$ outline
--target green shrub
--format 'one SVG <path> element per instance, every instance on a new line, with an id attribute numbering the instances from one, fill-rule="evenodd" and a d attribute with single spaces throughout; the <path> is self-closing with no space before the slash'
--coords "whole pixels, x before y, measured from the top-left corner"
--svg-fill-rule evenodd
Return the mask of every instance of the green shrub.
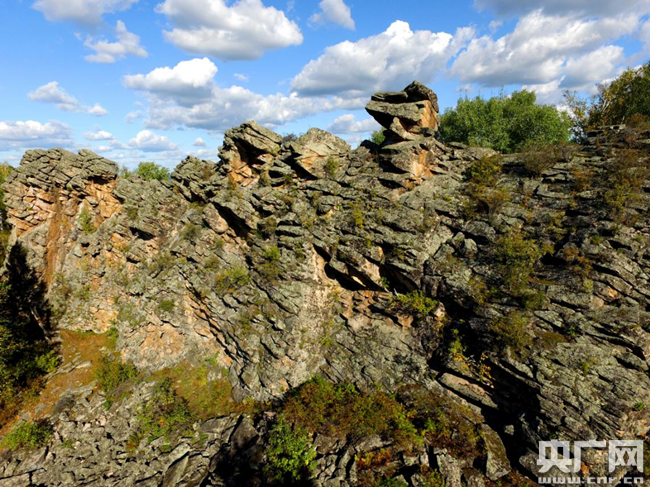
<path id="1" fill-rule="evenodd" d="M 188 406 L 187 401 L 179 397 L 174 390 L 171 379 L 165 378 L 156 384 L 153 396 L 143 407 L 137 418 L 141 421 L 137 438 L 147 438 L 149 442 L 161 437 L 170 441 L 174 435 L 186 433 L 195 419 Z"/>
<path id="2" fill-rule="evenodd" d="M 330 156 L 329 158 L 328 156 L 325 166 L 325 170 L 329 176 L 334 177 L 339 169 L 340 165 L 339 161 L 335 158 Z"/>
<path id="3" fill-rule="evenodd" d="M 188 241 L 193 242 L 200 237 L 201 233 L 201 226 L 191 223 L 187 223 L 179 233 L 181 238 Z"/>
<path id="4" fill-rule="evenodd" d="M 161 312 L 168 313 L 172 313 L 175 308 L 175 302 L 172 300 L 166 299 L 162 299 L 159 303 L 158 307 Z"/>
<path id="5" fill-rule="evenodd" d="M 292 426 L 281 417 L 270 431 L 269 445 L 266 451 L 267 462 L 265 466 L 265 472 L 272 481 L 280 485 L 289 485 L 300 484 L 309 478 L 314 466 L 313 460 L 316 456 L 316 451 L 312 444 L 310 435 L 302 428 L 298 426 Z"/>
<path id="6" fill-rule="evenodd" d="M 376 131 L 374 131 L 371 135 L 371 141 L 375 144 L 379 146 L 383 144 L 386 138 L 385 136 L 384 129 L 380 129 Z"/>
<path id="7" fill-rule="evenodd" d="M 274 282 L 279 278 L 281 271 L 280 265 L 281 255 L 280 249 L 276 246 L 269 246 L 264 251 L 262 255 L 262 261 L 256 267 L 257 270 L 263 278 L 270 282 Z"/>
<path id="8" fill-rule="evenodd" d="M 490 327 L 491 331 L 494 335 L 498 345 L 502 349 L 509 348 L 517 354 L 523 353 L 526 347 L 530 345 L 532 341 L 531 336 L 525 331 L 530 325 L 530 321 L 526 315 L 519 311 L 515 310 L 510 312 L 506 315 L 492 322 Z"/>
<path id="9" fill-rule="evenodd" d="M 536 104 L 536 94 L 523 89 L 508 96 L 503 95 L 486 100 L 479 96 L 474 99 L 460 99 L 455 108 L 447 110 L 441 117 L 440 135 L 444 142 L 460 142 L 471 145 L 491 148 L 506 153 L 518 152 L 528 143 L 534 141 L 548 143 L 565 142 L 569 140 L 571 121 L 567 114 L 561 112 L 554 106 Z"/>
<path id="10" fill-rule="evenodd" d="M 142 161 L 138 166 L 135 172 L 138 176 L 147 181 L 152 180 L 157 180 L 162 181 L 170 179 L 170 172 L 168 169 L 153 162 L 146 162 Z"/>
<path id="11" fill-rule="evenodd" d="M 458 403 L 443 395 L 432 392 L 419 385 L 415 385 L 402 388 L 399 394 L 400 401 L 412 412 L 411 421 L 421 433 L 427 444 L 435 447 L 448 449 L 453 455 L 463 458 L 471 458 L 481 454 L 481 441 L 477 426 L 481 421 L 471 409 Z"/>
<path id="12" fill-rule="evenodd" d="M 492 215 L 499 211 L 505 203 L 509 201 L 510 195 L 508 191 L 497 186 L 498 179 L 502 172 L 502 163 L 501 156 L 496 155 L 494 156 L 484 157 L 473 163 L 466 173 L 468 184 L 466 189 L 466 193 L 469 197 L 469 202 L 465 209 L 466 217 L 473 218 L 476 213 L 486 213 Z"/>
<path id="13" fill-rule="evenodd" d="M 360 391 L 350 384 L 334 384 L 316 377 L 291 393 L 282 408 L 282 414 L 290 423 L 302 427 L 311 432 L 317 432 L 329 436 L 361 438 L 376 435 L 391 438 L 397 442 L 411 444 L 420 440 L 417 432 L 409 420 L 407 412 L 394 397 L 380 390 Z"/>
<path id="14" fill-rule="evenodd" d="M 641 197 L 644 183 L 650 176 L 650 164 L 646 155 L 640 151 L 632 149 L 626 149 L 618 152 L 607 171 L 607 188 L 604 194 L 605 202 L 616 220 L 620 221 L 624 218 L 626 209 Z"/>
<path id="15" fill-rule="evenodd" d="M 415 290 L 405 294 L 400 294 L 393 298 L 391 305 L 392 308 L 413 316 L 422 318 L 430 314 L 434 310 L 437 305 L 437 301 L 424 295 L 424 293 L 420 290 Z"/>
<path id="16" fill-rule="evenodd" d="M 543 250 L 532 240 L 527 239 L 521 232 L 515 231 L 498 239 L 494 248 L 494 253 L 503 282 L 509 292 L 517 296 L 525 295 L 528 290 L 528 285 L 530 278 L 543 254 Z"/>
<path id="17" fill-rule="evenodd" d="M 121 385 L 128 380 L 137 377 L 138 373 L 136 368 L 130 363 L 123 363 L 112 355 L 106 355 L 101 357 L 95 370 L 94 375 L 99 387 L 105 392 L 108 397 L 111 397 L 119 387 Z"/>
<path id="18" fill-rule="evenodd" d="M 13 451 L 22 448 L 36 448 L 44 446 L 50 441 L 52 434 L 52 428 L 47 422 L 30 422 L 22 421 L 11 430 L 5 437 L 2 442 L 2 446 L 6 447 Z"/>
<path id="19" fill-rule="evenodd" d="M 466 176 L 469 182 L 478 186 L 493 186 L 497 181 L 502 172 L 502 158 L 498 155 L 483 157 L 476 161 L 468 168 Z"/>
<path id="20" fill-rule="evenodd" d="M 249 284 L 251 280 L 246 267 L 242 266 L 236 266 L 219 273 L 215 278 L 215 283 L 217 292 L 222 293 L 231 293 L 240 288 Z"/>
<path id="21" fill-rule="evenodd" d="M 87 234 L 91 234 L 96 231 L 96 227 L 94 223 L 94 219 L 92 215 L 88 210 L 84 204 L 79 214 L 78 221 L 79 227 L 83 233 Z"/>

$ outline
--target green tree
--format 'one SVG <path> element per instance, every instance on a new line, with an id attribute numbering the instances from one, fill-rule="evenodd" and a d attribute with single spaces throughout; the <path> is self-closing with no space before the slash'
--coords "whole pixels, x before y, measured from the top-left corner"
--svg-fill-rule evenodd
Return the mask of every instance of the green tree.
<path id="1" fill-rule="evenodd" d="M 34 272 L 27 264 L 25 251 L 19 243 L 11 248 L 7 259 L 5 271 L 0 281 L 0 410 L 8 411 L 12 406 L 16 406 L 19 391 L 35 386 L 42 375 L 54 370 L 58 364 L 58 356 L 47 339 L 46 333 L 50 327 L 50 311 L 46 300 L 44 287 Z"/>
<path id="2" fill-rule="evenodd" d="M 448 109 L 441 117 L 440 137 L 446 142 L 460 142 L 470 145 L 490 148 L 507 153 L 517 152 L 531 143 L 556 143 L 569 141 L 571 122 L 570 117 L 553 106 L 536 104 L 536 94 L 522 89 L 508 96 L 502 95 L 487 100 L 479 96 L 474 99 L 460 99 L 455 109 Z"/>
<path id="3" fill-rule="evenodd" d="M 145 180 L 159 180 L 161 181 L 169 179 L 170 175 L 170 171 L 168 169 L 153 162 L 141 162 L 138 166 L 136 173 L 140 177 Z"/>
<path id="4" fill-rule="evenodd" d="M 635 69 L 628 69 L 608 85 L 604 84 L 599 85 L 599 92 L 590 109 L 587 123 L 589 127 L 626 123 L 635 115 L 639 114 L 646 117 L 650 117 L 650 60 L 640 67 Z"/>
<path id="5" fill-rule="evenodd" d="M 381 145 L 385 140 L 385 138 L 384 129 L 380 129 L 371 133 L 371 141 L 377 145 Z"/>
<path id="6" fill-rule="evenodd" d="M 7 244 L 11 229 L 10 228 L 7 222 L 7 210 L 4 201 L 5 192 L 3 186 L 7 178 L 14 168 L 4 161 L 3 163 L 0 163 L 0 262 L 4 261 L 6 253 Z"/>

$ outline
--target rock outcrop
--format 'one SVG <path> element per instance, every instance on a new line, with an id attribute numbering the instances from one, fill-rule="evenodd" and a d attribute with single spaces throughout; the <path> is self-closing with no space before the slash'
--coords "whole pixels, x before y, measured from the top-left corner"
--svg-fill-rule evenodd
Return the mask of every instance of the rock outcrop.
<path id="1" fill-rule="evenodd" d="M 84 150 L 77 155 L 58 150 L 28 152 L 6 185 L 6 202 L 14 237 L 30 250 L 30 262 L 44 277 L 62 329 L 99 332 L 116 329 L 118 352 L 141 368 L 157 370 L 210 356 L 226 371 L 236 400 L 276 401 L 313 376 L 396 392 L 404 385 L 417 384 L 471 409 L 485 456 L 467 458 L 438 447 L 417 447 L 390 467 L 409 485 L 425 485 L 420 473 L 435 469 L 449 486 L 503 481 L 512 470 L 535 476 L 538 440 L 630 439 L 646 435 L 650 416 L 650 332 L 650 185 L 646 179 L 622 208 L 612 209 L 608 183 L 613 161 L 627 150 L 623 145 L 587 146 L 551 161 L 534 174 L 523 155 L 503 156 L 490 184 L 468 180 L 468 170 L 495 155 L 493 151 L 439 143 L 434 137 L 438 122 L 437 95 L 415 82 L 402 92 L 376 94 L 366 108 L 386 130 L 386 140 L 379 148 L 367 142 L 353 151 L 342 140 L 315 128 L 283 148 L 281 137 L 251 121 L 227 132 L 218 164 L 189 157 L 180 164 L 167 182 L 117 177 L 117 165 Z M 253 418 L 235 414 L 197 426 L 207 436 L 203 447 L 183 441 L 162 453 L 158 443 L 144 444 L 135 460 L 126 453 L 129 432 L 137 422 L 136 405 L 151 393 L 143 383 L 121 404 L 104 413 L 91 385 L 72 393 L 69 408 L 50 416 L 57 438 L 48 449 L 0 457 L 0 484 L 66 485 L 102 482 L 106 485 L 237 485 L 238 478 L 223 468 L 224 462 L 262 462 L 272 413 Z M 316 485 L 355 485 L 360 468 L 355 456 L 388 448 L 386 438 L 339 441 L 318 436 Z M 582 475 L 604 473 L 603 457 L 585 455 Z M 62 447 L 67 438 L 80 438 L 73 452 Z"/>

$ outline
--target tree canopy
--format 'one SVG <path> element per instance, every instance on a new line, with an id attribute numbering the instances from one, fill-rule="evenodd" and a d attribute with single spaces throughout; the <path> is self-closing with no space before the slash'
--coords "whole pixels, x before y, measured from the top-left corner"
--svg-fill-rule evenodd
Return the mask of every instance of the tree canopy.
<path id="1" fill-rule="evenodd" d="M 565 103 L 570 109 L 574 117 L 575 133 L 579 137 L 589 130 L 601 126 L 624 124 L 633 124 L 639 121 L 650 120 L 650 61 L 647 61 L 643 66 L 626 70 L 609 84 L 603 83 L 598 86 L 598 94 L 589 100 L 580 99 L 575 93 L 565 91 Z"/>
<path id="2" fill-rule="evenodd" d="M 553 106 L 536 104 L 536 96 L 534 92 L 524 90 L 513 92 L 510 96 L 501 95 L 487 100 L 478 95 L 475 99 L 461 98 L 455 108 L 447 110 L 441 117 L 440 136 L 444 142 L 460 142 L 470 145 L 490 148 L 506 153 L 518 152 L 531 143 L 539 143 L 543 144 L 565 142 L 569 141 L 571 122 L 570 117 Z"/>

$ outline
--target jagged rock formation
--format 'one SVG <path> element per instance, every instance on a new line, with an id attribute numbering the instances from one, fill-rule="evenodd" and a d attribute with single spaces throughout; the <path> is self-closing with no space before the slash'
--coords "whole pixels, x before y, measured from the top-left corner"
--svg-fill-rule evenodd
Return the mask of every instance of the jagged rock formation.
<path id="1" fill-rule="evenodd" d="M 450 487 L 499 480 L 513 467 L 531 475 L 537 471 L 537 441 L 559 437 L 576 440 L 630 438 L 646 434 L 650 396 L 648 365 L 650 341 L 648 181 L 618 218 L 602 203 L 612 162 L 624 148 L 620 140 L 609 147 L 587 146 L 531 175 L 521 155 L 506 156 L 493 188 L 476 189 L 467 179 L 468 170 L 495 152 L 436 141 L 438 97 L 420 83 L 412 83 L 403 92 L 375 94 L 366 109 L 386 128 L 387 141 L 379 147 L 366 143 L 351 152 L 345 142 L 316 128 L 283 148 L 281 137 L 251 121 L 226 133 L 219 164 L 187 157 L 167 181 L 118 178 L 116 165 L 89 152 L 30 151 L 8 181 L 6 202 L 14 239 L 28 247 L 32 264 L 49 286 L 49 298 L 60 314 L 60 328 L 104 332 L 115 325 L 121 356 L 147 369 L 162 369 L 201 356 L 215 356 L 227 368 L 235 399 L 276 400 L 314 375 L 364 386 L 379 384 L 391 392 L 414 382 L 470 406 L 480 418 L 486 460 L 459 459 L 439 449 L 418 452 L 402 464 L 437 467 Z M 217 466 L 231 456 L 247 459 L 260 457 L 269 419 L 223 418 L 201 426 L 209 437 L 204 448 L 182 443 L 166 454 L 153 442 L 136 462 L 124 452 L 133 411 L 148 393 L 145 384 L 123 403 L 100 415 L 101 399 L 82 388 L 66 408 L 51 417 L 58 438 L 50 448 L 30 454 L 6 454 L 0 462 L 0 475 L 6 482 L 58 485 L 101 483 L 105 485 L 233 485 Z M 525 292 L 503 292 L 503 248 L 522 231 L 542 253 Z M 342 444 L 319 447 L 317 485 L 355 485 L 355 453 L 382 447 L 379 439 L 374 445 Z M 395 297 L 418 290 L 437 301 L 436 308 L 421 315 L 395 306 Z M 94 446 L 65 453 L 60 444 L 72 436 Z M 603 471 L 602 457 L 584 457 L 585 473 Z M 411 467 L 401 473 L 409 485 L 423 485 Z M 94 467 L 76 468 L 92 456 Z"/>

